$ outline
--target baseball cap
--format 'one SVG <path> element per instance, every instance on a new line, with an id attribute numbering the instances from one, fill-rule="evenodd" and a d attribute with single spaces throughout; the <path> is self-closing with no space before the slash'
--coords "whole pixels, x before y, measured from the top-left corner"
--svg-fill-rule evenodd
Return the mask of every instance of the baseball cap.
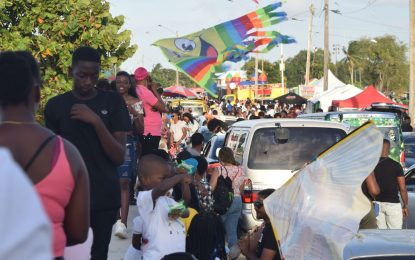
<path id="1" fill-rule="evenodd" d="M 135 70 L 134 75 L 135 80 L 144 80 L 149 75 L 147 70 L 145 68 L 141 67 L 140 67 Z"/>

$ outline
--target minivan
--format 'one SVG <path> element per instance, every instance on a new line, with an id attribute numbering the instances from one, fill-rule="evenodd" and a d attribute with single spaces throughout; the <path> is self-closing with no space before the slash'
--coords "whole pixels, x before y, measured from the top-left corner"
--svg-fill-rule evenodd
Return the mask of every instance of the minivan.
<path id="1" fill-rule="evenodd" d="M 246 175 L 249 180 L 245 183 L 244 191 L 242 195 L 243 207 L 240 222 L 240 226 L 245 232 L 251 229 L 260 223 L 257 219 L 253 205 L 258 191 L 269 188 L 277 189 L 292 177 L 295 171 L 300 169 L 308 162 L 312 161 L 322 152 L 346 136 L 350 128 L 346 124 L 325 121 L 304 119 L 258 119 L 237 122 L 231 126 L 226 135 L 224 145 L 232 149 L 236 160 L 243 168 Z"/>

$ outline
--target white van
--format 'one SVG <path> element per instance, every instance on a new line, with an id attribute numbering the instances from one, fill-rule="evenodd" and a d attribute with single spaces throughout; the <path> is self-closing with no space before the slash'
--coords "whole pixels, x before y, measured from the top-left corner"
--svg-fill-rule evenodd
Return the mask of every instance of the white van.
<path id="1" fill-rule="evenodd" d="M 258 119 L 238 122 L 232 125 L 228 131 L 224 145 L 232 149 L 236 160 L 244 169 L 245 173 L 250 180 L 245 186 L 244 192 L 242 195 L 243 207 L 241 219 L 241 227 L 244 231 L 248 231 L 260 223 L 256 220 L 255 211 L 252 204 L 256 199 L 256 195 L 258 191 L 269 188 L 277 189 L 292 177 L 294 171 L 299 169 L 308 162 L 313 160 L 322 152 L 347 135 L 349 128 L 346 124 L 325 121 L 304 119 Z"/>

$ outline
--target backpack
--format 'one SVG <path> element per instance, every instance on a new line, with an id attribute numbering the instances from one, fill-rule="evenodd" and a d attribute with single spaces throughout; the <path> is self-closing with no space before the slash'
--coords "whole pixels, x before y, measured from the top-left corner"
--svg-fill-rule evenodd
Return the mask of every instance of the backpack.
<path id="1" fill-rule="evenodd" d="M 228 210 L 232 203 L 234 196 L 234 194 L 232 184 L 232 180 L 229 178 L 227 169 L 226 168 L 221 166 L 221 174 L 218 178 L 216 187 L 213 193 L 214 203 L 213 207 L 215 212 L 220 215 L 224 215 Z M 225 168 L 227 175 L 225 178 L 222 174 L 222 168 Z"/>

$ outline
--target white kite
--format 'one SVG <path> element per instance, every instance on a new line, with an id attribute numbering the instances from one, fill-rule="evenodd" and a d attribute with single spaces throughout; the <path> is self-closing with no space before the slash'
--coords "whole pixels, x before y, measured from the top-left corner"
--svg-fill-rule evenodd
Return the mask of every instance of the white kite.
<path id="1" fill-rule="evenodd" d="M 314 259 L 318 260 L 333 259 L 341 259 L 345 245 L 357 234 L 360 221 L 370 210 L 370 203 L 361 190 L 361 184 L 374 169 L 379 159 L 381 153 L 383 136 L 373 123 L 367 123 L 324 152 L 314 161 L 295 174 L 290 180 L 277 190 L 264 201 L 265 210 L 270 218 L 276 236 L 280 243 L 282 254 L 286 260 Z"/>

